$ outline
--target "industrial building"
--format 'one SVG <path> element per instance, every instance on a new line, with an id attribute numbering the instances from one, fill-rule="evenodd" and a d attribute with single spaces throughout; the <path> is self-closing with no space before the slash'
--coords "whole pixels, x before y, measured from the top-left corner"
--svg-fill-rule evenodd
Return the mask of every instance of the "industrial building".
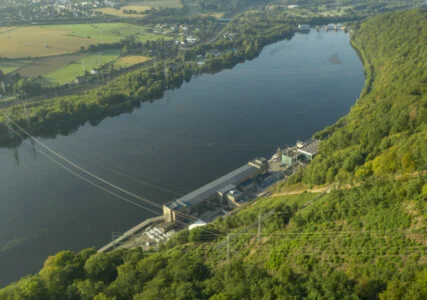
<path id="1" fill-rule="evenodd" d="M 163 205 L 163 214 L 165 222 L 185 221 L 186 218 L 182 218 L 183 214 L 197 217 L 199 209 L 207 208 L 211 205 L 216 207 L 229 199 L 229 192 L 239 187 L 239 185 L 260 175 L 268 171 L 268 164 L 265 158 L 256 158 L 243 166 L 227 174 L 204 186 L 178 199 Z"/>
<path id="2" fill-rule="evenodd" d="M 281 154 L 281 162 L 282 166 L 286 166 L 289 167 L 295 164 L 298 160 L 302 161 L 305 159 L 311 161 L 318 152 L 319 151 L 320 141 L 315 139 L 310 139 L 306 141 L 297 141 L 296 146 L 285 149 Z"/>
<path id="3" fill-rule="evenodd" d="M 320 140 L 314 139 L 310 139 L 304 142 L 297 142 L 297 151 L 305 156 L 310 160 L 312 160 L 317 153 L 318 153 L 320 144 Z"/>
<path id="4" fill-rule="evenodd" d="M 288 166 L 288 167 L 293 165 L 297 160 L 298 158 L 299 152 L 293 149 L 292 149 L 285 151 L 282 155 L 281 159 L 282 165 Z"/>

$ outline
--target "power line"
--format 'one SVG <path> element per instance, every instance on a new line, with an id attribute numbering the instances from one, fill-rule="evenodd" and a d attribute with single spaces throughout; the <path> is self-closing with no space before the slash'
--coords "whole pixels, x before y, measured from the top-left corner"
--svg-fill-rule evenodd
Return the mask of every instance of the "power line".
<path id="1" fill-rule="evenodd" d="M 66 158 L 57 152 L 53 150 L 41 142 L 36 138 L 34 137 L 10 118 L 8 117 L 10 116 L 5 115 L 9 120 L 12 123 L 19 129 L 23 132 L 31 139 L 32 139 L 38 144 L 61 159 L 77 169 L 91 177 L 92 177 L 124 193 L 132 196 L 140 200 L 149 204 L 157 207 L 162 208 L 162 206 L 156 203 L 126 190 L 118 186 L 111 183 L 79 166 Z"/>
<path id="2" fill-rule="evenodd" d="M 167 192 L 178 196 L 182 196 L 184 193 L 168 188 L 161 187 L 155 184 L 144 181 L 133 177 L 115 168 L 113 168 L 107 167 L 96 163 L 97 167 L 98 167 L 116 174 L 123 177 L 131 180 L 141 184 L 149 186 L 159 190 Z"/>
<path id="3" fill-rule="evenodd" d="M 74 171 L 48 155 L 47 153 L 36 146 L 32 146 L 36 149 L 50 160 L 74 175 L 88 183 L 106 192 L 123 200 L 136 206 L 149 211 L 157 215 L 160 213 L 158 212 L 150 209 L 146 207 L 140 205 L 136 203 L 129 199 L 115 193 L 98 184 L 93 182 Z M 21 139 L 22 135 L 21 137 L 18 132 L 11 128 L 8 128 L 15 132 Z"/>
<path id="4" fill-rule="evenodd" d="M 71 165 L 85 173 L 93 177 L 106 184 L 115 188 L 140 200 L 148 203 L 152 205 L 157 207 L 162 208 L 162 206 L 156 203 L 139 196 L 133 193 L 127 191 L 103 179 L 80 167 L 67 159 L 41 142 L 26 131 L 14 121 L 10 119 L 7 115 L 3 113 L 7 118 L 11 122 L 27 135 L 32 140 L 38 143 L 58 157 L 62 159 Z M 86 178 L 77 173 L 65 166 L 56 161 L 54 162 L 58 164 L 73 174 L 86 181 L 94 185 L 111 194 L 116 195 L 117 194 L 108 190 L 97 184 L 92 182 Z M 194 221 L 199 219 L 189 215 L 176 211 L 177 214 L 190 221 Z M 17 131 L 8 125 L 6 126 L 14 132 L 23 140 L 25 140 Z M 202 230 L 216 236 L 223 236 L 216 233 L 204 229 Z M 122 199 L 128 202 L 135 204 L 135 203 L 128 199 L 118 195 Z M 33 146 L 41 152 L 41 153 L 46 155 L 46 153 L 39 148 L 35 146 Z M 184 225 L 188 225 L 184 222 L 180 221 L 176 220 Z M 160 213 L 156 212 L 154 213 L 157 215 Z M 47 158 L 51 159 L 48 155 Z M 142 208 L 144 206 L 138 206 Z M 147 208 L 147 210 L 153 211 Z"/>

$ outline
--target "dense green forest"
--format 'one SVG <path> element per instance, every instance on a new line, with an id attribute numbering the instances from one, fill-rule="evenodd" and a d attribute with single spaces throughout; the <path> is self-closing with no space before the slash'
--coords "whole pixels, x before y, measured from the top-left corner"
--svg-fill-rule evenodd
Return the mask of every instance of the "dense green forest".
<path id="1" fill-rule="evenodd" d="M 48 137 L 60 134 L 66 135 L 72 133 L 88 121 L 94 126 L 107 117 L 131 111 L 145 101 L 152 101 L 162 97 L 165 90 L 178 88 L 185 82 L 191 80 L 192 76 L 207 73 L 216 73 L 249 59 L 257 57 L 265 45 L 287 38 L 291 38 L 298 24 L 307 23 L 314 25 L 360 20 L 368 15 L 370 11 L 365 8 L 356 14 L 350 12 L 331 16 L 315 15 L 290 15 L 286 9 L 278 7 L 272 10 L 266 6 L 257 9 L 248 10 L 238 14 L 226 25 L 216 39 L 207 43 L 197 45 L 185 51 L 178 51 L 177 47 L 162 40 L 138 43 L 131 38 L 122 40 L 119 44 L 92 46 L 87 49 L 91 52 L 106 47 L 120 47 L 123 54 L 137 54 L 148 55 L 155 58 L 156 63 L 150 62 L 137 70 L 130 71 L 106 83 L 99 83 L 98 77 L 86 77 L 87 83 L 94 84 L 94 88 L 80 90 L 79 86 L 72 85 L 61 87 L 63 93 L 72 95 L 45 99 L 40 95 L 40 101 L 33 99 L 26 105 L 17 104 L 10 108 L 1 110 L 34 135 Z M 20 80 L 14 87 L 17 95 L 26 98 L 48 92 L 51 98 L 57 92 L 57 88 L 41 89 L 36 80 Z M 21 142 L 20 138 L 10 133 L 6 119 L 3 114 L 0 114 L 0 146 L 15 146 Z M 215 22 L 209 17 L 192 17 L 192 22 L 201 28 L 205 26 L 212 27 Z M 223 51 L 221 56 L 210 55 L 209 51 L 216 49 Z M 188 22 L 188 17 L 172 18 L 174 22 Z M 205 55 L 204 65 L 197 64 L 199 54 Z M 160 23 L 166 20 L 155 20 Z M 103 74 L 106 70 L 100 70 Z"/>
<path id="2" fill-rule="evenodd" d="M 137 249 L 98 253 L 93 248 L 77 252 L 63 251 L 47 259 L 39 274 L 26 277 L 0 291 L 0 299 L 237 299 L 427 299 L 426 239 L 427 177 L 415 171 L 426 171 L 426 128 L 425 69 L 426 13 L 421 9 L 378 16 L 358 25 L 352 38 L 353 44 L 363 58 L 367 74 L 365 88 L 359 100 L 348 115 L 336 124 L 315 135 L 323 139 L 321 155 L 306 169 L 292 179 L 310 183 L 338 181 L 360 178 L 359 182 L 351 188 L 335 188 L 329 193 L 302 193 L 298 195 L 265 198 L 207 226 L 175 234 L 160 251 L 147 252 Z M 261 230 L 258 236 L 258 220 L 261 220 Z"/>
<path id="3" fill-rule="evenodd" d="M 338 181 L 342 183 L 352 183 L 364 181 L 374 176 L 379 177 L 427 170 L 427 104 L 426 89 L 427 79 L 426 46 L 427 34 L 426 13 L 422 10 L 413 10 L 404 14 L 394 13 L 375 17 L 362 24 L 352 36 L 352 44 L 357 48 L 364 63 L 366 74 L 365 87 L 360 98 L 349 114 L 334 124 L 314 136 L 323 140 L 320 153 L 309 167 L 301 171 L 289 180 L 288 185 L 301 181 L 310 184 L 323 184 Z"/>

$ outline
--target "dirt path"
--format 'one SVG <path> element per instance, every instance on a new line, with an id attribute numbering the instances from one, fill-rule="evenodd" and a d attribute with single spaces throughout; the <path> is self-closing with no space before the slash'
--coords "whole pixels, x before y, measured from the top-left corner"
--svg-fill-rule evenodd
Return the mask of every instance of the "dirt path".
<path id="1" fill-rule="evenodd" d="M 333 188 L 330 186 L 326 186 L 326 187 L 310 189 L 304 189 L 286 192 L 279 193 L 275 194 L 272 194 L 268 197 L 277 197 L 287 195 L 292 195 L 301 194 L 306 192 L 309 193 L 323 193 L 328 192 Z"/>

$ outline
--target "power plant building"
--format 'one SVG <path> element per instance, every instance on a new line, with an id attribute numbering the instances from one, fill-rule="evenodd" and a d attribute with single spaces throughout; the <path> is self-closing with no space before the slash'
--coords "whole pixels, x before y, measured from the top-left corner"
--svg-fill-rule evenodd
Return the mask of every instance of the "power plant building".
<path id="1" fill-rule="evenodd" d="M 222 198 L 231 190 L 235 189 L 240 184 L 259 175 L 268 171 L 268 162 L 263 158 L 258 158 L 253 160 L 241 167 L 221 177 L 198 189 L 178 199 L 163 205 L 163 213 L 165 222 L 171 222 L 180 221 L 184 222 L 186 218 L 181 214 L 191 215 L 196 218 L 197 212 L 197 208 L 202 204 L 207 204 L 210 202 L 218 203 L 223 200 Z"/>

